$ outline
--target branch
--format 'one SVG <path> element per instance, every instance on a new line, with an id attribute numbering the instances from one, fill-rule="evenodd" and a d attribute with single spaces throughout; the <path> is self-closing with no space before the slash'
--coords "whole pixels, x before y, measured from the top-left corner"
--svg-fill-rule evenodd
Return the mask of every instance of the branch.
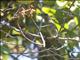
<path id="1" fill-rule="evenodd" d="M 45 37 L 48 39 L 54 39 L 58 38 L 60 40 L 72 40 L 80 42 L 80 38 L 79 37 L 75 37 L 71 38 L 67 37 L 63 38 L 65 37 Z"/>
<path id="2" fill-rule="evenodd" d="M 40 26 L 37 25 L 33 18 L 32 19 L 32 20 L 35 26 L 37 27 L 38 31 L 38 32 L 40 36 L 37 37 L 41 37 L 42 41 L 42 44 L 44 48 L 46 44 L 45 45 L 45 40 L 42 33 L 40 32 L 41 30 L 42 22 L 41 20 Z"/>
<path id="3" fill-rule="evenodd" d="M 44 44 L 39 44 L 35 42 L 34 42 L 30 39 L 27 37 L 26 36 L 22 30 L 19 24 L 18 25 L 18 26 L 20 30 L 20 31 L 24 38 L 32 43 L 42 46 Z"/>
<path id="4" fill-rule="evenodd" d="M 69 38 L 65 38 L 59 37 L 60 40 L 74 40 L 80 42 L 80 38 L 78 37 Z"/>
<path id="5" fill-rule="evenodd" d="M 39 32 L 40 35 L 43 43 L 43 47 L 45 47 L 46 43 L 45 45 L 45 42 L 44 38 L 41 32 Z"/>
<path id="6" fill-rule="evenodd" d="M 12 38 L 17 38 L 15 37 L 14 37 L 8 33 L 2 30 L 0 30 L 1 32 L 5 33 L 6 37 L 8 36 Z"/>
<path id="7" fill-rule="evenodd" d="M 75 1 L 76 0 L 73 0 L 72 4 L 70 5 L 69 9 L 74 5 Z"/>

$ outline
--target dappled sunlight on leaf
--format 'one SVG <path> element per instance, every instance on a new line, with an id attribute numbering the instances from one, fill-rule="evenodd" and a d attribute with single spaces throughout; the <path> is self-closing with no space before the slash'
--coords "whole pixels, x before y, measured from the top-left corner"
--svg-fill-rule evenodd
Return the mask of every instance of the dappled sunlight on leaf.
<path id="1" fill-rule="evenodd" d="M 56 1 L 57 5 L 61 7 L 65 6 L 66 5 L 68 1 Z"/>

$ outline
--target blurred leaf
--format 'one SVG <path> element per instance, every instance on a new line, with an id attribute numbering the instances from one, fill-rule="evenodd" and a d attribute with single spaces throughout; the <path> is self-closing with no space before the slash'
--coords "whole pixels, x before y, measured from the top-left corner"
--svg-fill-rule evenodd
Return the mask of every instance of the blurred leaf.
<path id="1" fill-rule="evenodd" d="M 1 55 L 3 56 L 3 60 L 9 60 L 9 55 Z"/>
<path id="2" fill-rule="evenodd" d="M 78 6 L 75 10 L 74 12 L 73 10 L 73 12 L 77 18 L 79 26 L 80 28 L 80 8 Z"/>
<path id="3" fill-rule="evenodd" d="M 46 7 L 42 7 L 42 11 L 47 14 L 49 13 L 50 9 L 51 8 Z"/>
<path id="4" fill-rule="evenodd" d="M 76 23 L 74 19 L 73 19 L 68 22 L 69 28 L 69 30 L 73 30 L 76 26 Z"/>
<path id="5" fill-rule="evenodd" d="M 64 28 L 68 29 L 69 28 L 68 23 L 65 23 L 64 26 Z"/>
<path id="6" fill-rule="evenodd" d="M 54 1 L 50 0 L 45 1 L 47 0 L 43 0 L 44 6 L 48 6 L 53 7 L 55 5 L 56 1 L 57 0 L 52 0 Z"/>
<path id="7" fill-rule="evenodd" d="M 4 45 L 5 46 L 0 46 L 1 50 L 0 48 L 0 53 L 5 54 L 9 54 L 10 52 L 10 48 L 9 50 L 8 46 Z"/>
<path id="8" fill-rule="evenodd" d="M 42 43 L 38 40 L 36 40 L 36 43 L 40 45 Z"/>
<path id="9" fill-rule="evenodd" d="M 4 16 L 4 13 L 2 12 L 0 12 L 0 16 Z"/>
<path id="10" fill-rule="evenodd" d="M 13 28 L 16 30 L 12 30 L 12 34 L 15 35 L 20 35 L 20 33 L 18 29 L 17 28 Z"/>
<path id="11" fill-rule="evenodd" d="M 58 30 L 59 31 L 60 31 L 61 25 L 57 23 L 54 23 Z"/>
<path id="12" fill-rule="evenodd" d="M 67 1 L 56 1 L 57 5 L 60 7 L 64 7 L 67 3 Z"/>
<path id="13" fill-rule="evenodd" d="M 56 12 L 56 10 L 54 8 L 44 7 L 43 6 L 42 11 L 50 16 L 53 16 Z"/>
<path id="14" fill-rule="evenodd" d="M 12 20 L 12 15 L 10 13 L 7 17 L 8 20 Z"/>
<path id="15" fill-rule="evenodd" d="M 78 21 L 77 17 L 74 17 L 74 18 L 76 25 L 78 25 Z"/>
<path id="16" fill-rule="evenodd" d="M 60 31 L 61 25 L 60 24 L 55 22 L 52 20 L 49 21 L 54 24 L 58 31 Z M 55 20 L 55 21 L 59 22 L 56 20 Z"/>
<path id="17" fill-rule="evenodd" d="M 67 31 L 66 35 L 68 36 L 66 37 L 72 37 L 76 36 L 76 35 L 72 29 L 71 31 Z"/>
<path id="18" fill-rule="evenodd" d="M 41 14 L 41 11 L 38 9 L 36 9 L 36 13 L 39 14 Z"/>
<path id="19" fill-rule="evenodd" d="M 21 4 L 29 4 L 35 1 L 33 0 L 23 0 L 25 1 L 21 0 L 17 0 L 17 2 L 19 2 Z"/>
<path id="20" fill-rule="evenodd" d="M 72 49 L 76 46 L 78 46 L 78 42 L 74 40 L 72 41 L 70 40 L 68 44 L 69 48 Z"/>

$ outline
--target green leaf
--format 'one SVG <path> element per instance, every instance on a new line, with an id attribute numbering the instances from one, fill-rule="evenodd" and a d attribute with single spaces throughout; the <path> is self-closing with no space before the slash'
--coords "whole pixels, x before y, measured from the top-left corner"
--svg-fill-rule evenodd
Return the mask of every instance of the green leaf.
<path id="1" fill-rule="evenodd" d="M 50 20 L 51 24 L 52 22 L 56 27 L 58 31 L 60 31 L 61 25 L 60 24 L 55 22 L 52 20 Z M 56 21 L 58 22 L 57 19 Z"/>
<path id="2" fill-rule="evenodd" d="M 16 28 L 15 27 L 13 31 L 12 29 L 12 34 L 15 35 L 15 34 L 20 35 L 20 33 L 18 29 Z"/>
<path id="3" fill-rule="evenodd" d="M 4 46 L 0 46 L 1 50 L 0 48 L 0 53 L 5 54 L 9 54 L 10 52 L 9 48 L 5 45 Z"/>
<path id="4" fill-rule="evenodd" d="M 43 6 L 42 11 L 50 16 L 53 16 L 56 12 L 56 10 L 54 8 L 44 7 Z"/>
<path id="5" fill-rule="evenodd" d="M 74 40 L 73 41 L 69 40 L 71 41 L 68 41 L 68 46 L 72 49 L 74 48 L 72 47 L 78 46 L 78 42 Z"/>
<path id="6" fill-rule="evenodd" d="M 64 26 L 64 28 L 68 29 L 69 27 L 68 23 L 65 23 Z"/>
<path id="7" fill-rule="evenodd" d="M 76 25 L 78 25 L 78 19 L 79 18 L 75 17 L 74 18 Z"/>
<path id="8" fill-rule="evenodd" d="M 36 14 L 40 14 L 42 12 L 38 9 L 36 9 Z"/>
<path id="9" fill-rule="evenodd" d="M 52 8 L 51 7 L 50 12 L 51 12 L 55 14 L 56 12 L 56 10 Z"/>
<path id="10" fill-rule="evenodd" d="M 51 8 L 46 7 L 42 7 L 42 11 L 47 14 L 49 13 L 50 9 Z"/>
<path id="11" fill-rule="evenodd" d="M 3 59 L 4 60 L 9 60 L 9 55 L 2 55 Z"/>
<path id="12" fill-rule="evenodd" d="M 56 1 L 57 5 L 61 7 L 64 7 L 67 3 L 67 1 Z"/>
<path id="13" fill-rule="evenodd" d="M 61 25 L 57 23 L 54 23 L 58 30 L 59 31 L 60 31 Z"/>

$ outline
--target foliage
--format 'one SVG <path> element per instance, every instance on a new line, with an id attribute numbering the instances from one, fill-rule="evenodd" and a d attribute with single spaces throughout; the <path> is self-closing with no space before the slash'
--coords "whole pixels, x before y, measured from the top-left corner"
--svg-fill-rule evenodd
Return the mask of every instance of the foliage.
<path id="1" fill-rule="evenodd" d="M 0 56 L 6 57 L 2 59 L 4 60 L 8 60 L 10 55 L 11 56 L 16 60 L 19 56 L 16 58 L 15 57 L 10 54 L 12 54 L 16 53 L 17 54 L 23 54 L 25 50 L 29 49 L 31 49 L 27 46 L 30 46 L 30 44 L 34 44 L 34 48 L 32 49 L 33 51 L 35 47 L 37 47 L 39 51 L 38 50 L 39 55 L 35 56 L 39 59 L 42 60 L 74 60 L 79 60 L 80 58 L 80 1 L 78 0 L 65 1 L 63 0 L 58 1 L 54 0 L 55 1 L 49 0 L 30 0 L 22 1 L 16 0 L 18 1 L 1 1 L 0 14 L 1 19 L 0 22 L 0 49 L 1 47 L 0 54 L 1 52 Z M 35 52 L 29 52 L 34 55 Z M 36 57 L 31 55 L 32 57 L 30 58 L 34 58 Z M 78 54 L 75 57 L 74 53 Z M 78 52 L 76 50 L 77 48 Z M 25 48 L 27 47 L 27 49 Z"/>

